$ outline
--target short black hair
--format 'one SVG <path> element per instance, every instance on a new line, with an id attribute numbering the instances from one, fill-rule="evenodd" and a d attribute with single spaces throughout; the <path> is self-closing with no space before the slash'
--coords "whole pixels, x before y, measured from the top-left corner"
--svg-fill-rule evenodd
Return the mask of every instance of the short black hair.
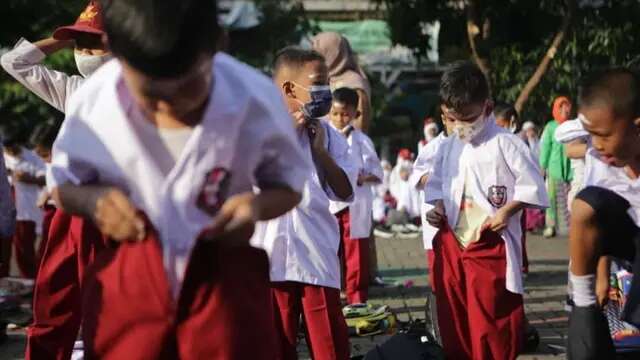
<path id="1" fill-rule="evenodd" d="M 4 147 L 12 147 L 19 146 L 23 145 L 23 140 L 20 129 L 17 126 L 8 124 L 3 126 L 1 130 L 1 135 L 2 143 Z"/>
<path id="2" fill-rule="evenodd" d="M 276 53 L 273 66 L 273 74 L 276 75 L 285 67 L 296 69 L 300 68 L 306 64 L 315 61 L 325 63 L 325 58 L 319 53 L 314 50 L 306 49 L 296 46 L 287 46 Z"/>
<path id="3" fill-rule="evenodd" d="M 598 70 L 590 74 L 583 79 L 579 87 L 579 93 L 578 97 L 580 106 L 591 106 L 597 103 L 604 104 L 611 107 L 615 116 L 624 117 L 630 119 L 634 119 L 640 117 L 640 76 L 637 72 L 624 68 L 614 68 L 610 69 Z"/>
<path id="4" fill-rule="evenodd" d="M 489 99 L 490 93 L 487 79 L 480 69 L 473 63 L 469 61 L 456 61 L 447 66 L 441 78 L 439 95 L 441 103 L 449 108 L 458 109 L 471 104 L 482 102 Z"/>
<path id="5" fill-rule="evenodd" d="M 128 62 L 134 68 L 148 76 L 159 78 L 175 78 L 187 73 L 202 55 L 213 56 L 217 49 L 220 31 L 216 0 L 101 0 L 105 30 L 111 51 Z"/>
<path id="6" fill-rule="evenodd" d="M 336 89 L 333 93 L 333 100 L 337 102 L 342 103 L 348 106 L 352 106 L 357 109 L 358 108 L 359 98 L 357 91 L 350 88 L 343 87 Z"/>
<path id="7" fill-rule="evenodd" d="M 53 119 L 48 121 L 37 126 L 34 131 L 30 138 L 31 145 L 35 147 L 40 146 L 46 149 L 51 150 L 60 129 L 60 122 Z"/>
<path id="8" fill-rule="evenodd" d="M 513 105 L 505 102 L 499 101 L 495 103 L 494 109 L 494 113 L 497 118 L 503 118 L 510 119 L 514 117 L 516 121 L 519 119 L 519 115 L 517 111 Z"/>

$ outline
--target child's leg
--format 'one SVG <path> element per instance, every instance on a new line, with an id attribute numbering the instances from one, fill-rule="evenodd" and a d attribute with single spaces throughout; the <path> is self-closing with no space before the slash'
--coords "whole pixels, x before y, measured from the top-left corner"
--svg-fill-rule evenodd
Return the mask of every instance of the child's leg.
<path id="1" fill-rule="evenodd" d="M 37 260 L 38 268 L 44 253 L 47 245 L 49 230 L 55 214 L 56 212 L 56 208 L 49 205 L 45 207 L 42 225 L 42 240 L 38 248 L 37 253 Z"/>
<path id="2" fill-rule="evenodd" d="M 557 221 L 557 189 L 555 180 L 548 177 L 546 181 L 547 188 L 547 192 L 550 206 L 546 210 L 545 225 L 547 229 L 556 229 Z"/>
<path id="3" fill-rule="evenodd" d="M 27 333 L 26 359 L 68 359 L 71 355 L 72 349 L 80 327 L 82 310 L 82 303 L 78 262 L 78 243 L 89 243 L 96 240 L 90 238 L 82 237 L 82 224 L 84 220 L 67 215 L 60 211 L 56 211 L 52 220 L 34 289 L 33 322 Z"/>
<path id="4" fill-rule="evenodd" d="M 342 360 L 348 360 L 350 351 L 347 326 L 342 313 L 339 295 L 339 291 L 333 288 L 310 285 L 304 285 L 302 289 L 303 293 L 302 298 L 302 305 L 308 337 L 308 341 L 314 360 L 327 360 L 331 359 Z"/>
<path id="5" fill-rule="evenodd" d="M 0 278 L 9 276 L 10 270 L 11 259 L 13 243 L 13 236 L 8 238 L 0 238 Z"/>
<path id="6" fill-rule="evenodd" d="M 278 359 L 285 360 L 297 360 L 297 337 L 300 323 L 302 288 L 303 284 L 292 282 L 272 282 L 272 290 L 276 329 L 276 333 L 278 338 L 280 355 Z"/>
<path id="7" fill-rule="evenodd" d="M 438 324 L 445 354 L 452 359 L 472 359 L 471 344 L 471 337 L 469 329 L 465 276 L 462 266 L 462 251 L 454 234 L 448 226 L 438 232 L 433 242 L 433 262 L 431 266 L 434 286 L 437 290 L 435 293 Z"/>
<path id="8" fill-rule="evenodd" d="M 522 350 L 524 345 L 524 332 L 525 328 L 523 300 L 522 295 L 513 293 L 506 289 L 506 256 L 505 243 L 501 236 L 493 232 L 485 231 L 478 242 L 470 244 L 463 253 L 463 263 L 466 280 L 469 329 L 472 342 L 473 360 L 497 359 L 514 360 Z"/>
<path id="9" fill-rule="evenodd" d="M 17 264 L 22 276 L 31 279 L 35 278 L 36 268 L 35 251 L 36 233 L 35 228 L 36 224 L 32 221 L 16 221 L 16 231 L 13 240 L 15 251 L 15 256 Z"/>
<path id="10" fill-rule="evenodd" d="M 579 193 L 573 203 L 569 241 L 570 259 L 570 279 L 572 287 L 574 305 L 572 311 L 569 324 L 568 353 L 572 358 L 613 358 L 614 350 L 607 322 L 597 303 L 595 288 L 596 272 L 601 256 L 610 255 L 633 261 L 637 251 L 635 243 L 638 232 L 638 228 L 626 212 L 630 204 L 623 198 L 609 190 L 595 187 L 587 187 Z M 629 313 L 630 300 L 625 311 Z"/>
<path id="11" fill-rule="evenodd" d="M 369 238 L 363 238 L 361 239 L 348 239 L 344 245 L 344 249 L 346 264 L 346 290 L 347 300 L 349 304 L 360 303 L 364 303 L 368 300 L 369 260 Z"/>

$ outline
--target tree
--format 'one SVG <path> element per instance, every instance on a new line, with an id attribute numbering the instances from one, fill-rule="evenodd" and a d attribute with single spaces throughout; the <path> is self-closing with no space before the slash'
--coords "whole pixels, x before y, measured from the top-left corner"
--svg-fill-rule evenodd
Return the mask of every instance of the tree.
<path id="1" fill-rule="evenodd" d="M 390 0 L 377 0 L 385 4 L 388 11 L 387 18 L 394 42 L 410 46 L 415 41 L 405 29 L 399 29 L 394 14 L 407 13 L 421 14 L 407 19 L 404 27 L 412 29 L 420 28 L 421 24 L 438 19 L 442 23 L 439 44 L 442 62 L 465 58 L 473 59 L 487 76 L 492 87 L 494 98 L 515 103 L 525 117 L 537 119 L 548 118 L 550 105 L 553 97 L 559 94 L 575 95 L 578 79 L 592 68 L 603 66 L 636 64 L 640 63 L 638 52 L 640 48 L 640 25 L 637 20 L 640 15 L 640 2 L 631 0 L 602 0 L 598 1 L 556 0 L 529 1 L 525 0 L 416 0 L 412 1 Z M 424 54 L 422 47 L 412 47 L 417 54 Z"/>

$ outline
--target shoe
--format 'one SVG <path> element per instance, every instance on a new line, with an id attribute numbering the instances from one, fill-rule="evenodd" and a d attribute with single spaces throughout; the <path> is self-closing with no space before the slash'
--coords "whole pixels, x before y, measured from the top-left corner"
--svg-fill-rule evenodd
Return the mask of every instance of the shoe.
<path id="1" fill-rule="evenodd" d="M 540 337 L 537 329 L 527 323 L 527 328 L 525 332 L 525 340 L 524 353 L 532 353 L 536 351 L 539 345 L 540 341 Z"/>
<path id="2" fill-rule="evenodd" d="M 543 232 L 543 237 L 546 238 L 551 238 L 555 237 L 555 229 L 552 227 L 547 227 Z"/>
<path id="3" fill-rule="evenodd" d="M 386 239 L 392 238 L 395 234 L 391 230 L 384 226 L 377 226 L 374 230 L 373 232 L 375 237 Z"/>
<path id="4" fill-rule="evenodd" d="M 377 276 L 371 280 L 369 285 L 373 287 L 384 287 L 387 285 L 386 283 L 381 277 Z"/>

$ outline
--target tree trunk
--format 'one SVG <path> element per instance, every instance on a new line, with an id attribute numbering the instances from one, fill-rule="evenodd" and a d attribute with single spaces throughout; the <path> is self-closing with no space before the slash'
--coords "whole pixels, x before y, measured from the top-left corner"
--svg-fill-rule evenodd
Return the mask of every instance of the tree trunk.
<path id="1" fill-rule="evenodd" d="M 520 113 L 529 97 L 548 69 L 550 64 L 568 32 L 574 17 L 577 6 L 576 0 L 565 0 L 567 11 L 560 28 L 554 37 L 549 48 L 542 59 L 537 68 L 520 93 L 514 106 L 516 110 Z"/>
<path id="2" fill-rule="evenodd" d="M 482 41 L 487 41 L 489 36 L 490 24 L 489 20 L 486 18 L 481 28 L 477 13 L 477 5 L 475 0 L 469 0 L 466 4 L 467 30 L 467 35 L 473 59 L 485 76 L 491 90 L 492 86 L 491 75 L 491 68 L 489 56 L 480 52 L 479 48 L 478 38 Z"/>

